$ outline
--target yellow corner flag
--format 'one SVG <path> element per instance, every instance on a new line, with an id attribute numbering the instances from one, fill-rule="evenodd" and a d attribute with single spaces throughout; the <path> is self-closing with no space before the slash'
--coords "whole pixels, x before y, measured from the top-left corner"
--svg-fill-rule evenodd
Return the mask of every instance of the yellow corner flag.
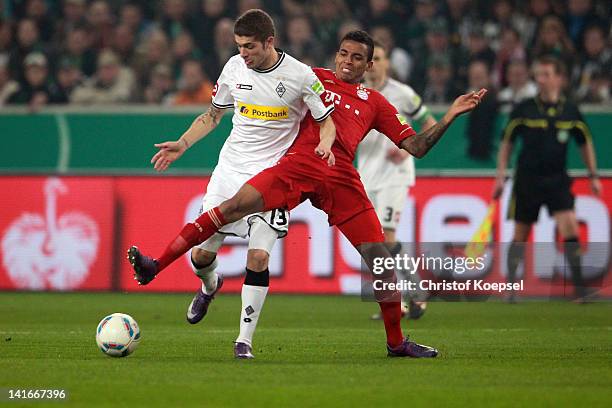
<path id="1" fill-rule="evenodd" d="M 479 227 L 465 247 L 465 257 L 474 259 L 483 255 L 486 248 L 492 238 L 492 230 L 495 219 L 495 212 L 497 204 L 497 201 L 492 201 L 489 205 L 486 215 Z"/>

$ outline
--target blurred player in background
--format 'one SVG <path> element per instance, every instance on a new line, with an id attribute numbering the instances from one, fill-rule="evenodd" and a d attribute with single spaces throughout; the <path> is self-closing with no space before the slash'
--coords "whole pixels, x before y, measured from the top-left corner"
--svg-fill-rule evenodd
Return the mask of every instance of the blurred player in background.
<path id="1" fill-rule="evenodd" d="M 386 248 L 381 225 L 361 183 L 359 175 L 352 163 L 359 143 L 371 129 L 379 130 L 401 147 L 417 157 L 423 157 L 437 142 L 457 116 L 475 108 L 486 93 L 486 89 L 458 97 L 438 124 L 417 134 L 390 103 L 377 91 L 365 88 L 361 82 L 367 69 L 371 69 L 374 47 L 373 39 L 364 31 L 352 31 L 345 35 L 336 54 L 336 72 L 325 69 L 314 69 L 317 75 L 326 88 L 324 100 L 330 106 L 335 106 L 333 117 L 337 126 L 331 154 L 327 163 L 315 155 L 317 147 L 328 141 L 320 131 L 312 115 L 308 114 L 301 124 L 299 136 L 287 153 L 276 165 L 263 171 L 248 181 L 235 196 L 201 215 L 195 222 L 187 224 L 171 242 L 159 258 L 155 259 L 144 255 L 133 245 L 128 251 L 128 258 L 134 269 L 136 279 L 142 284 L 147 284 L 162 270 L 192 247 L 206 240 L 225 225 L 252 213 L 277 208 L 291 209 L 307 199 L 328 214 L 330 225 L 336 225 L 359 252 L 371 271 L 374 260 L 391 256 Z M 387 354 L 392 357 L 436 357 L 438 353 L 436 349 L 418 344 L 404 337 L 401 327 L 401 296 L 396 290 L 374 292 L 381 310 L 387 338 Z M 395 271 L 387 268 L 378 278 L 393 282 L 395 278 Z"/>
<path id="2" fill-rule="evenodd" d="M 157 144 L 159 152 L 151 159 L 158 171 L 163 171 L 191 146 L 211 132 L 219 123 L 223 109 L 234 108 L 233 128 L 220 153 L 218 164 L 213 172 L 200 211 L 205 212 L 232 197 L 245 182 L 260 171 L 277 163 L 294 141 L 301 121 L 309 109 L 314 119 L 321 127 L 322 137 L 334 140 L 335 129 L 330 115 L 334 106 L 326 107 L 320 97 L 324 90 L 323 86 L 310 68 L 274 47 L 275 28 L 269 15 L 260 10 L 250 10 L 237 19 L 234 28 L 235 38 L 240 54 L 233 57 L 227 62 L 216 84 L 210 109 L 195 120 L 189 129 L 176 141 Z M 269 256 L 277 238 L 286 236 L 289 212 L 281 208 L 254 214 L 226 225 L 192 251 L 191 258 L 194 271 L 203 283 L 186 311 L 188 323 L 196 324 L 206 315 L 209 305 L 223 284 L 223 278 L 214 272 L 217 266 L 216 255 L 227 234 L 249 238 L 245 281 L 241 291 L 242 309 L 239 334 L 235 344 L 235 355 L 239 358 L 251 358 L 252 338 L 267 294 L 269 283 Z M 329 157 L 322 153 L 324 160 Z"/>
<path id="3" fill-rule="evenodd" d="M 413 157 L 406 151 L 399 148 L 389 139 L 376 130 L 371 130 L 360 144 L 357 155 L 359 172 L 367 194 L 374 207 L 383 228 L 386 243 L 392 256 L 397 255 L 403 248 L 396 238 L 396 230 L 407 199 L 409 187 L 415 184 L 415 167 Z M 415 120 L 423 130 L 434 126 L 436 122 L 418 94 L 409 86 L 389 77 L 390 62 L 388 52 L 382 44 L 375 41 L 372 68 L 365 74 L 366 86 L 380 92 L 398 111 L 401 116 Z M 425 312 L 427 293 L 419 289 L 403 294 L 409 298 L 402 301 L 402 313 L 414 319 L 417 319 Z M 417 270 L 414 274 L 406 273 L 402 278 L 416 282 L 418 288 L 419 275 Z M 376 313 L 371 318 L 380 319 L 382 314 Z"/>
<path id="4" fill-rule="evenodd" d="M 534 67 L 535 77 L 538 87 L 538 95 L 519 104 L 511 113 L 509 122 L 505 129 L 498 156 L 497 174 L 493 195 L 495 199 L 499 198 L 503 190 L 509 158 L 516 140 L 521 137 L 522 145 L 515 171 L 513 189 L 507 218 L 515 220 L 513 241 L 508 251 L 508 282 L 515 282 L 517 269 L 524 259 L 524 244 L 528 239 L 532 226 L 537 220 L 541 206 L 546 205 L 549 213 L 554 219 L 565 246 L 565 254 L 569 265 L 577 299 L 583 299 L 587 295 L 582 277 L 579 238 L 579 229 L 574 207 L 574 196 L 571 191 L 572 180 L 567 173 L 567 148 L 570 137 L 578 144 L 589 174 L 592 192 L 599 196 L 602 188 L 597 172 L 595 154 L 590 131 L 577 106 L 566 98 L 562 92 L 565 75 L 565 64 L 556 58 L 545 56 L 536 60 Z M 516 301 L 513 294 L 508 301 Z"/>

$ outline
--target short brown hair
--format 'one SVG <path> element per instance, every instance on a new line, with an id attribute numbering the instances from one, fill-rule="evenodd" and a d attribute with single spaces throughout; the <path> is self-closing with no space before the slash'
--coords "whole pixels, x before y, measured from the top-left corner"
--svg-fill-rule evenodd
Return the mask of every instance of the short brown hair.
<path id="1" fill-rule="evenodd" d="M 536 64 L 545 65 L 552 65 L 556 74 L 566 78 L 567 68 L 563 62 L 558 58 L 552 55 L 544 55 L 537 58 L 535 62 Z"/>
<path id="2" fill-rule="evenodd" d="M 264 42 L 270 37 L 274 37 L 276 35 L 273 21 L 269 14 L 262 10 L 258 9 L 251 9 L 242 14 L 236 21 L 234 27 L 234 34 L 239 36 L 254 37 L 257 41 Z"/>

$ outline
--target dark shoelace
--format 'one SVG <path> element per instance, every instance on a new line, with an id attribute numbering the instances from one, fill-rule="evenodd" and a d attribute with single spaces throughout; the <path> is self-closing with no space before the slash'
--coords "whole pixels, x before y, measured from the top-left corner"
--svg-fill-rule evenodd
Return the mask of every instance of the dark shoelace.
<path id="1" fill-rule="evenodd" d="M 429 351 L 430 349 L 429 347 L 421 345 L 417 343 L 413 342 L 407 342 L 407 348 L 417 352 L 422 353 Z"/>
<path id="2" fill-rule="evenodd" d="M 198 295 L 192 309 L 194 308 L 198 308 L 211 301 L 214 299 L 214 295 L 208 295 L 203 292 L 200 290 L 201 296 L 199 293 Z"/>

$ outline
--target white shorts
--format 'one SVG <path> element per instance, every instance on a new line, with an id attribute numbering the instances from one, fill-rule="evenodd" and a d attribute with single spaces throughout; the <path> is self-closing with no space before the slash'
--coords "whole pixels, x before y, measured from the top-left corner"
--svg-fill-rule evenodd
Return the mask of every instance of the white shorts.
<path id="1" fill-rule="evenodd" d="M 270 236 L 274 235 L 274 239 L 283 238 L 287 234 L 289 222 L 289 212 L 283 209 L 276 209 L 270 211 L 251 214 L 239 220 L 224 226 L 214 235 L 197 247 L 216 253 L 222 244 L 224 235 L 232 235 L 244 238 L 249 238 L 249 249 L 265 249 L 269 246 Z M 221 166 L 217 166 L 209 182 L 206 193 L 203 199 L 199 214 L 214 208 L 235 195 L 242 185 L 252 177 L 251 175 L 229 171 Z M 264 248 L 251 248 L 251 245 L 264 246 Z M 269 228 L 263 228 L 260 224 L 266 224 Z"/>
<path id="2" fill-rule="evenodd" d="M 391 187 L 375 190 L 367 190 L 366 192 L 374 207 L 380 222 L 383 229 L 388 229 L 395 230 L 399 224 L 401 213 L 405 206 L 408 196 L 409 186 L 399 187 Z"/>
<path id="3" fill-rule="evenodd" d="M 248 246 L 248 250 L 255 249 L 264 250 L 270 255 L 277 239 L 279 239 L 279 235 L 278 231 L 274 229 L 265 221 L 258 217 L 253 217 L 250 222 L 250 228 L 248 236 L 249 243 Z M 217 253 L 222 245 L 227 234 L 216 233 L 197 247 L 210 252 Z"/>

